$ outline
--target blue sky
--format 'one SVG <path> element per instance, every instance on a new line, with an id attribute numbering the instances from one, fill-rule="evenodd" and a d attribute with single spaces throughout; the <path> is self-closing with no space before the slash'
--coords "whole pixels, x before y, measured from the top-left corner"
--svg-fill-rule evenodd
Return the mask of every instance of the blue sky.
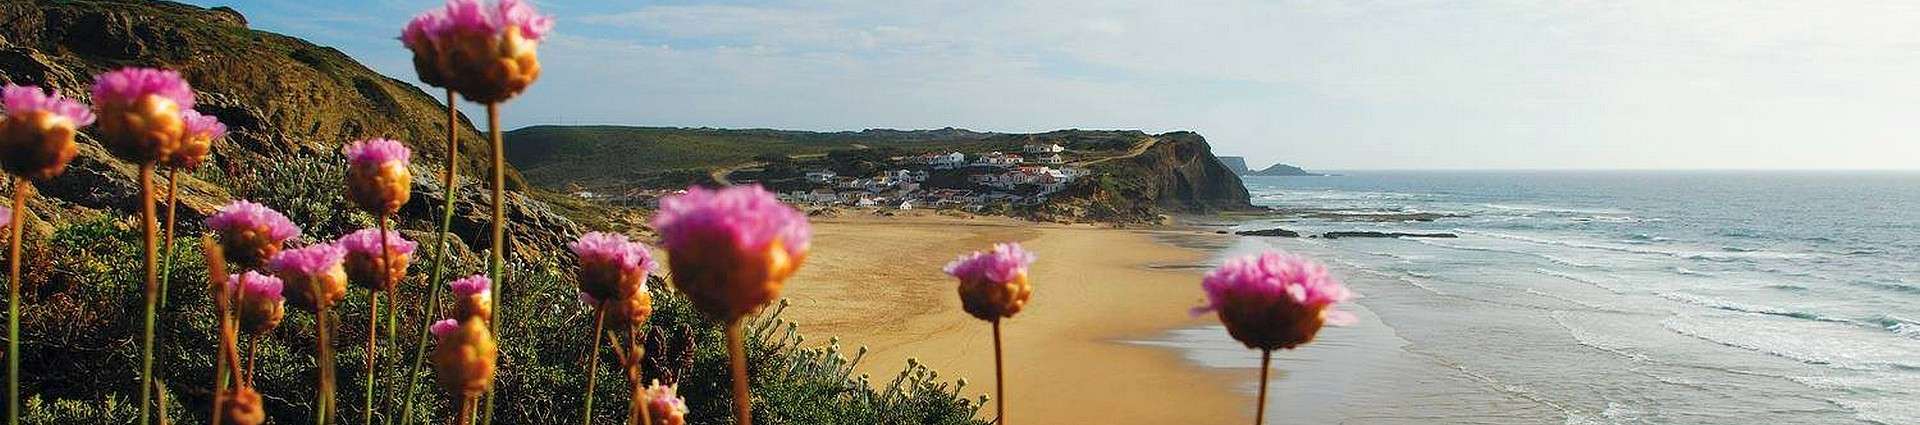
<path id="1" fill-rule="evenodd" d="M 1627 0 L 1613 1 L 1266 1 L 1242 0 L 1148 1 L 1084 0 L 1014 1 L 535 1 L 558 21 L 555 35 L 540 47 L 545 74 L 528 93 L 505 106 L 508 127 L 542 124 L 614 124 L 839 130 L 954 127 L 1023 132 L 1068 128 L 1194 130 L 1208 137 L 1218 155 L 1243 154 L 1256 166 L 1278 161 L 1319 169 L 1416 168 L 1569 168 L 1912 169 L 1920 166 L 1920 125 L 1920 3 L 1907 1 L 1793 2 Z M 232 5 L 256 27 L 335 46 L 383 73 L 411 81 L 409 55 L 394 38 L 408 17 L 439 4 L 432 0 L 246 1 L 191 0 L 195 5 Z"/>

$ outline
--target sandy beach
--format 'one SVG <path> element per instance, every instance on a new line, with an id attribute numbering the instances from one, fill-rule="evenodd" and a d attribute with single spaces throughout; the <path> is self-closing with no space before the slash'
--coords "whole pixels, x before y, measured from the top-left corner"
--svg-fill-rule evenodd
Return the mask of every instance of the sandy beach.
<path id="1" fill-rule="evenodd" d="M 1170 330 L 1208 323 L 1212 318 L 1191 318 L 1186 311 L 1201 302 L 1197 268 L 1149 266 L 1188 264 L 1205 260 L 1208 253 L 1155 242 L 1155 235 L 1166 231 L 1041 224 L 1001 218 L 959 218 L 925 215 L 882 217 L 853 213 L 843 217 L 815 220 L 815 244 L 807 267 L 786 287 L 793 304 L 786 317 L 797 322 L 804 334 L 822 341 L 837 335 L 849 349 L 863 344 L 872 350 L 860 368 L 880 380 L 896 374 L 909 358 L 916 358 L 948 377 L 969 379 L 968 394 L 993 392 L 992 332 L 989 325 L 961 311 L 953 280 L 940 272 L 943 265 L 959 253 L 986 248 L 996 241 L 1018 241 L 1041 256 L 1031 272 L 1036 294 L 1025 312 L 1004 322 L 1010 422 L 1039 424 L 1238 423 L 1251 417 L 1249 395 L 1235 391 L 1236 375 L 1183 362 L 1177 350 L 1127 343 L 1157 337 Z M 991 404 L 981 414 L 991 417 Z"/>

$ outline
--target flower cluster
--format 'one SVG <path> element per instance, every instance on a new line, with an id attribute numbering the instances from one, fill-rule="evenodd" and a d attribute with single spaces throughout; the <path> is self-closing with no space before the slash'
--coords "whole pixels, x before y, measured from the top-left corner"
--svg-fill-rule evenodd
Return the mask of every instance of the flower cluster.
<path id="1" fill-rule="evenodd" d="M 207 227 L 219 234 L 219 240 L 229 260 L 244 267 L 258 267 L 279 253 L 286 241 L 299 236 L 301 232 L 286 216 L 261 204 L 241 200 L 232 202 L 205 220 Z"/>
<path id="2" fill-rule="evenodd" d="M 345 265 L 349 281 L 361 287 L 379 291 L 391 291 L 404 279 L 413 254 L 417 247 L 417 243 L 405 239 L 399 232 L 390 230 L 383 233 L 380 229 L 362 229 L 339 238 L 335 243 L 346 250 Z"/>
<path id="3" fill-rule="evenodd" d="M 0 88 L 0 107 L 4 107 L 5 115 L 0 117 L 0 167 L 9 173 L 34 180 L 48 180 L 61 173 L 78 152 L 74 139 L 77 129 L 95 122 L 95 115 L 82 103 L 43 91 L 39 87 L 7 85 Z"/>
<path id="4" fill-rule="evenodd" d="M 194 94 L 190 86 L 176 71 L 146 68 L 125 68 L 98 75 L 92 90 L 103 143 L 113 155 L 129 162 L 147 164 L 166 158 L 179 149 L 186 131 L 185 112 L 191 109 L 194 103 Z"/>
<path id="5" fill-rule="evenodd" d="M 579 259 L 578 277 L 583 301 L 605 310 L 614 320 L 619 328 L 643 323 L 652 312 L 651 297 L 646 285 L 647 276 L 656 266 L 646 246 L 629 240 L 626 236 L 613 233 L 593 232 L 584 235 L 570 246 Z"/>
<path id="6" fill-rule="evenodd" d="M 0 204 L 0 230 L 6 230 L 6 233 L 10 233 L 12 221 L 13 210 L 9 207 Z"/>
<path id="7" fill-rule="evenodd" d="M 1031 297 L 1032 289 L 1027 278 L 1026 270 L 1036 259 L 1035 255 L 1025 250 L 1017 243 L 997 243 L 990 251 L 976 252 L 964 255 L 948 264 L 943 271 L 961 281 L 958 290 L 963 302 L 963 309 L 980 320 L 993 321 L 1006 317 L 1011 317 L 1022 309 Z"/>
<path id="8" fill-rule="evenodd" d="M 346 250 L 334 244 L 319 244 L 303 248 L 284 251 L 273 257 L 269 266 L 291 291 L 286 293 L 287 299 L 294 305 L 311 312 L 317 312 L 345 298 L 346 288 L 346 275 L 343 265 Z"/>
<path id="9" fill-rule="evenodd" d="M 435 86 L 451 88 L 470 100 L 482 103 L 497 103 L 517 95 L 537 79 L 540 71 L 537 55 L 537 45 L 553 27 L 553 19 L 537 13 L 529 3 L 519 0 L 501 0 L 489 6 L 477 0 L 449 0 L 444 7 L 418 15 L 402 30 L 402 44 L 414 52 L 414 66 L 422 81 Z"/>
<path id="10" fill-rule="evenodd" d="M 351 143 L 345 147 L 344 152 L 348 159 L 348 170 L 346 176 L 347 198 L 360 208 L 378 216 L 394 213 L 410 199 L 411 189 L 411 173 L 408 167 L 411 151 L 398 141 L 377 138 Z"/>
<path id="11" fill-rule="evenodd" d="M 756 185 L 711 190 L 695 187 L 683 194 L 663 199 L 658 213 L 652 223 L 662 236 L 662 242 L 669 256 L 673 282 L 703 313 L 725 320 L 732 320 L 746 315 L 777 298 L 784 281 L 799 269 L 809 247 L 811 231 L 804 214 L 778 201 L 773 194 Z"/>
<path id="12" fill-rule="evenodd" d="M 1276 252 L 1267 253 L 1229 260 L 1204 277 L 1203 286 L 1209 304 L 1194 309 L 1193 314 L 1215 312 L 1234 338 L 1251 348 L 1267 350 L 1292 348 L 1310 342 L 1324 324 L 1345 324 L 1355 320 L 1350 313 L 1333 310 L 1332 306 L 1349 298 L 1351 293 L 1331 275 L 1324 265 L 1306 257 Z"/>

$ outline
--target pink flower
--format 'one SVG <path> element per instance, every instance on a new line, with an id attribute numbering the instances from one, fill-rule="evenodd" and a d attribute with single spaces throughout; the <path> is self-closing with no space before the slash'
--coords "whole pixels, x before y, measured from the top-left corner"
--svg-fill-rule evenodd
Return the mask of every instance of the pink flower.
<path id="1" fill-rule="evenodd" d="M 190 109 L 194 103 L 194 94 L 190 86 L 176 71 L 161 69 L 128 67 L 106 73 L 98 76 L 92 89 L 93 101 L 97 104 L 130 105 L 149 95 L 159 96 L 170 100 L 182 109 Z"/>
<path id="2" fill-rule="evenodd" d="M 306 276 L 319 275 L 340 267 L 346 254 L 346 250 L 335 244 L 317 244 L 308 247 L 283 251 L 270 260 L 270 268 L 280 273 L 291 273 Z"/>
<path id="3" fill-rule="evenodd" d="M 380 256 L 383 248 L 382 243 L 381 232 L 377 229 L 370 228 L 360 230 L 341 237 L 337 243 L 351 254 L 355 253 L 373 256 Z M 399 255 L 409 255 L 415 251 L 418 243 L 405 239 L 399 232 L 388 230 L 385 235 L 386 248 Z"/>
<path id="4" fill-rule="evenodd" d="M 484 275 L 477 274 L 448 283 L 450 288 L 456 295 L 463 297 L 469 297 L 490 292 L 491 281 L 488 277 Z"/>
<path id="5" fill-rule="evenodd" d="M 0 204 L 0 230 L 7 230 L 9 235 L 11 230 L 9 226 L 11 225 L 13 212 L 11 208 Z"/>
<path id="6" fill-rule="evenodd" d="M 789 256 L 798 257 L 804 255 L 810 241 L 810 226 L 804 214 L 778 201 L 774 195 L 756 184 L 712 190 L 700 187 L 690 188 L 686 193 L 662 199 L 660 209 L 651 224 L 662 234 L 664 246 L 671 251 L 712 240 L 725 241 L 739 252 L 755 252 L 763 250 L 777 240 Z"/>
<path id="7" fill-rule="evenodd" d="M 1232 259 L 1204 277 L 1203 286 L 1209 303 L 1192 311 L 1196 315 L 1215 311 L 1234 337 L 1252 348 L 1268 349 L 1289 348 L 1309 342 L 1323 323 L 1339 325 L 1351 323 L 1356 319 L 1349 313 L 1333 310 L 1332 306 L 1351 297 L 1351 293 L 1332 276 L 1325 266 L 1309 258 L 1278 252 L 1266 252 L 1258 255 Z"/>
<path id="8" fill-rule="evenodd" d="M 569 245 L 579 258 L 578 280 L 583 295 L 593 299 L 611 299 L 629 296 L 645 291 L 647 275 L 656 267 L 646 246 L 631 241 L 624 235 L 602 232 L 591 232 Z"/>
<path id="9" fill-rule="evenodd" d="M 241 274 L 230 274 L 226 284 L 228 288 L 240 288 L 243 299 L 252 300 L 263 300 L 276 301 L 283 300 L 283 281 L 276 277 L 261 274 L 255 271 L 248 271 L 244 276 L 244 281 Z"/>
<path id="10" fill-rule="evenodd" d="M 194 110 L 185 110 L 182 115 L 189 137 L 203 138 L 210 141 L 224 137 L 228 128 L 215 117 L 201 114 Z"/>
<path id="11" fill-rule="evenodd" d="M 348 159 L 350 165 L 376 168 L 397 162 L 403 166 L 410 160 L 410 149 L 400 142 L 388 139 L 375 138 L 351 143 L 344 148 L 344 152 Z"/>
<path id="12" fill-rule="evenodd" d="M 87 105 L 75 100 L 65 98 L 55 93 L 49 93 L 36 86 L 18 86 L 9 84 L 0 88 L 0 108 L 4 108 L 10 119 L 18 119 L 34 112 L 45 111 L 70 121 L 73 127 L 82 127 L 94 122 L 95 116 Z"/>
<path id="13" fill-rule="evenodd" d="M 459 329 L 459 321 L 455 319 L 446 319 L 437 321 L 430 325 L 430 332 L 436 336 L 444 336 Z"/>
<path id="14" fill-rule="evenodd" d="M 652 223 L 663 238 L 663 245 L 668 252 L 674 285 L 699 309 L 710 316 L 727 321 L 735 320 L 758 309 L 777 298 L 785 280 L 798 270 L 808 250 L 810 227 L 802 213 L 778 201 L 772 194 L 754 184 L 714 190 L 695 187 L 682 194 L 664 199 Z"/>
<path id="15" fill-rule="evenodd" d="M 433 43 L 445 36 L 452 23 L 448 18 L 446 8 L 430 10 L 417 15 L 410 20 L 403 29 L 401 37 L 404 46 L 416 50 L 424 48 L 432 48 Z"/>
<path id="16" fill-rule="evenodd" d="M 995 283 L 1007 283 L 1025 273 L 1027 267 L 1038 258 L 1032 253 L 1023 249 L 1018 243 L 1001 243 L 996 245 L 989 251 L 976 252 L 962 256 L 948 264 L 944 270 L 947 274 L 963 280 L 980 280 Z"/>
<path id="17" fill-rule="evenodd" d="M 274 242 L 282 242 L 299 236 L 302 232 L 286 216 L 263 205 L 239 199 L 229 204 L 216 213 L 206 219 L 206 225 L 211 229 L 222 233 L 250 231 L 264 235 Z"/>
<path id="18" fill-rule="evenodd" d="M 647 425 L 682 425 L 686 423 L 684 417 L 689 411 L 684 400 L 677 396 L 677 386 L 663 386 L 656 380 L 645 390 L 647 397 L 647 406 L 653 423 Z"/>
<path id="19" fill-rule="evenodd" d="M 449 0 L 444 11 L 447 22 L 441 30 L 469 34 L 493 34 L 498 33 L 510 27 L 518 29 L 520 36 L 530 40 L 539 41 L 554 27 L 552 17 L 539 15 L 530 4 L 519 0 L 501 0 L 490 7 L 477 0 Z"/>
<path id="20" fill-rule="evenodd" d="M 656 266 L 646 246 L 632 241 L 624 235 L 607 232 L 590 232 L 580 237 L 577 241 L 570 244 L 571 249 L 580 257 L 582 262 L 604 263 L 617 266 L 626 271 L 655 271 Z"/>

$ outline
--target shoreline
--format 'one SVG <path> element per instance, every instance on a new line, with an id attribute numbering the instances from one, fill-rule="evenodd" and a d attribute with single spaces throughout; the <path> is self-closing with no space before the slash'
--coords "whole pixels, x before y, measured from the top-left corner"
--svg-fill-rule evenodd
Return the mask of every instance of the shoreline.
<path id="1" fill-rule="evenodd" d="M 838 337 L 848 351 L 863 345 L 870 349 L 857 371 L 878 380 L 890 379 L 913 358 L 944 375 L 969 381 L 961 394 L 971 399 L 994 392 L 991 326 L 961 312 L 953 280 L 939 271 L 953 257 L 1003 241 L 1018 241 L 1041 256 L 1030 272 L 1036 294 L 1024 312 L 1003 322 L 1009 419 L 1026 423 L 1238 423 L 1252 417 L 1253 394 L 1240 390 L 1249 377 L 1237 370 L 1207 367 L 1189 360 L 1183 349 L 1141 343 L 1181 330 L 1214 323 L 1212 317 L 1190 317 L 1187 310 L 1204 301 L 1198 282 L 1207 262 L 1220 252 L 1210 247 L 1231 245 L 1235 237 L 1183 226 L 1119 229 L 1093 225 L 1046 224 L 999 217 L 962 218 L 919 214 L 885 217 L 853 215 L 815 220 L 815 256 L 786 287 L 794 306 L 783 316 L 797 323 L 801 332 L 819 338 Z M 991 400 L 981 411 L 982 419 L 994 416 Z"/>

